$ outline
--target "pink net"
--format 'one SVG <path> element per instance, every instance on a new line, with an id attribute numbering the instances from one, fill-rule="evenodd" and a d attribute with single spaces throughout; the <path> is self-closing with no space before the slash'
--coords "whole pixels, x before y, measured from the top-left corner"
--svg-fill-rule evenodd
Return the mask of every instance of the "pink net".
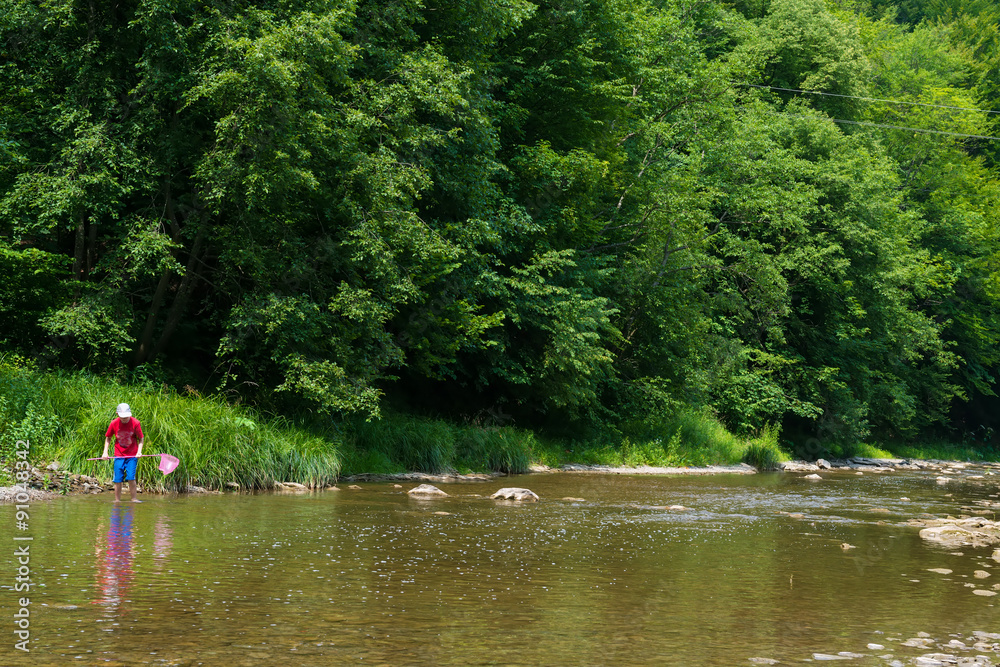
<path id="1" fill-rule="evenodd" d="M 160 454 L 161 462 L 160 460 L 159 470 L 165 475 L 174 471 L 179 465 L 179 459 L 173 456 L 166 454 Z"/>

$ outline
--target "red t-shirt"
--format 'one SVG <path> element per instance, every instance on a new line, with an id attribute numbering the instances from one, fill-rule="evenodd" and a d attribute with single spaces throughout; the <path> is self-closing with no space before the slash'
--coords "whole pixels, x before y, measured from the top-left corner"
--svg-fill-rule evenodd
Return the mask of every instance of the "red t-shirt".
<path id="1" fill-rule="evenodd" d="M 114 452 L 114 456 L 132 456 L 136 454 L 138 450 L 138 440 L 144 438 L 140 423 L 133 415 L 127 424 L 123 424 L 119 418 L 113 419 L 110 424 L 106 433 L 106 439 L 115 436 Z"/>

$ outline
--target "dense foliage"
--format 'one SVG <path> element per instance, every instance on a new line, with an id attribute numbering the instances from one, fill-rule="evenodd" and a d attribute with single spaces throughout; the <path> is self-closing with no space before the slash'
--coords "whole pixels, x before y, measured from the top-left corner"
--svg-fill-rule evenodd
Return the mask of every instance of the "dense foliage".
<path id="1" fill-rule="evenodd" d="M 796 445 L 932 435 L 989 440 L 1000 410 L 995 393 L 1000 329 L 999 114 L 988 112 L 1000 91 L 1000 6 L 992 0 L 908 0 L 902 4 L 775 0 L 764 4 L 669 0 L 457 0 L 303 0 L 261 1 L 123 0 L 117 3 L 0 0 L 0 339 L 4 348 L 34 356 L 45 365 L 81 368 L 248 400 L 268 410 L 347 417 L 376 416 L 386 408 L 503 426 L 607 432 L 652 442 L 686 413 L 713 414 L 737 434 L 778 427 Z"/>

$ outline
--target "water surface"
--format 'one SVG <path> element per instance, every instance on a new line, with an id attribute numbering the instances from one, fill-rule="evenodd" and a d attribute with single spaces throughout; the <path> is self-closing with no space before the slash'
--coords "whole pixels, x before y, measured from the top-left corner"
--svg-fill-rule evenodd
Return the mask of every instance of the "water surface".
<path id="1" fill-rule="evenodd" d="M 796 663 L 818 654 L 854 653 L 849 664 L 888 665 L 934 651 L 900 645 L 923 631 L 939 644 L 971 638 L 974 631 L 1000 632 L 995 599 L 971 593 L 1000 583 L 1000 564 L 990 559 L 991 549 L 951 551 L 927 545 L 905 521 L 923 513 L 957 516 L 970 502 L 995 499 L 997 477 L 938 483 L 933 475 L 898 472 L 875 474 L 827 473 L 821 482 L 790 474 L 671 477 L 561 473 L 524 476 L 479 483 L 437 484 L 450 498 L 415 501 L 404 492 L 417 484 L 360 483 L 361 488 L 296 495 L 146 496 L 143 503 L 114 505 L 106 494 L 32 503 L 31 514 L 32 555 L 31 654 L 19 654 L 9 639 L 0 650 L 0 663 L 14 665 L 314 665 L 325 664 L 564 665 L 738 665 L 758 656 Z M 502 486 L 528 486 L 543 499 L 537 504 L 497 503 L 487 496 Z M 11 620 L 17 596 L 11 584 L 17 566 L 9 555 L 0 595 L 3 617 Z M 950 576 L 931 572 L 930 568 L 952 569 Z M 990 578 L 974 578 L 974 570 L 988 571 Z"/>

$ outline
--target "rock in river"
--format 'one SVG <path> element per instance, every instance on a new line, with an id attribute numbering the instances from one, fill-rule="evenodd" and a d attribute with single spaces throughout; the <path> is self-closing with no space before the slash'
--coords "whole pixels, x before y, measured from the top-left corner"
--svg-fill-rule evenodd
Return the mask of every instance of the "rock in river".
<path id="1" fill-rule="evenodd" d="M 918 525 L 927 526 L 918 532 L 921 538 L 950 547 L 968 546 L 977 547 L 986 547 L 1000 542 L 1000 523 L 981 517 L 972 517 L 961 519 L 937 519 L 921 521 L 910 521 L 910 525 Z"/>
<path id="2" fill-rule="evenodd" d="M 491 497 L 493 499 L 502 499 L 529 502 L 535 502 L 540 499 L 535 493 L 528 489 L 512 487 L 505 487 L 494 493 Z"/>
<path id="3" fill-rule="evenodd" d="M 449 495 L 447 493 L 432 485 L 428 484 L 422 484 L 408 491 L 408 494 L 412 496 L 429 497 L 444 497 Z"/>

